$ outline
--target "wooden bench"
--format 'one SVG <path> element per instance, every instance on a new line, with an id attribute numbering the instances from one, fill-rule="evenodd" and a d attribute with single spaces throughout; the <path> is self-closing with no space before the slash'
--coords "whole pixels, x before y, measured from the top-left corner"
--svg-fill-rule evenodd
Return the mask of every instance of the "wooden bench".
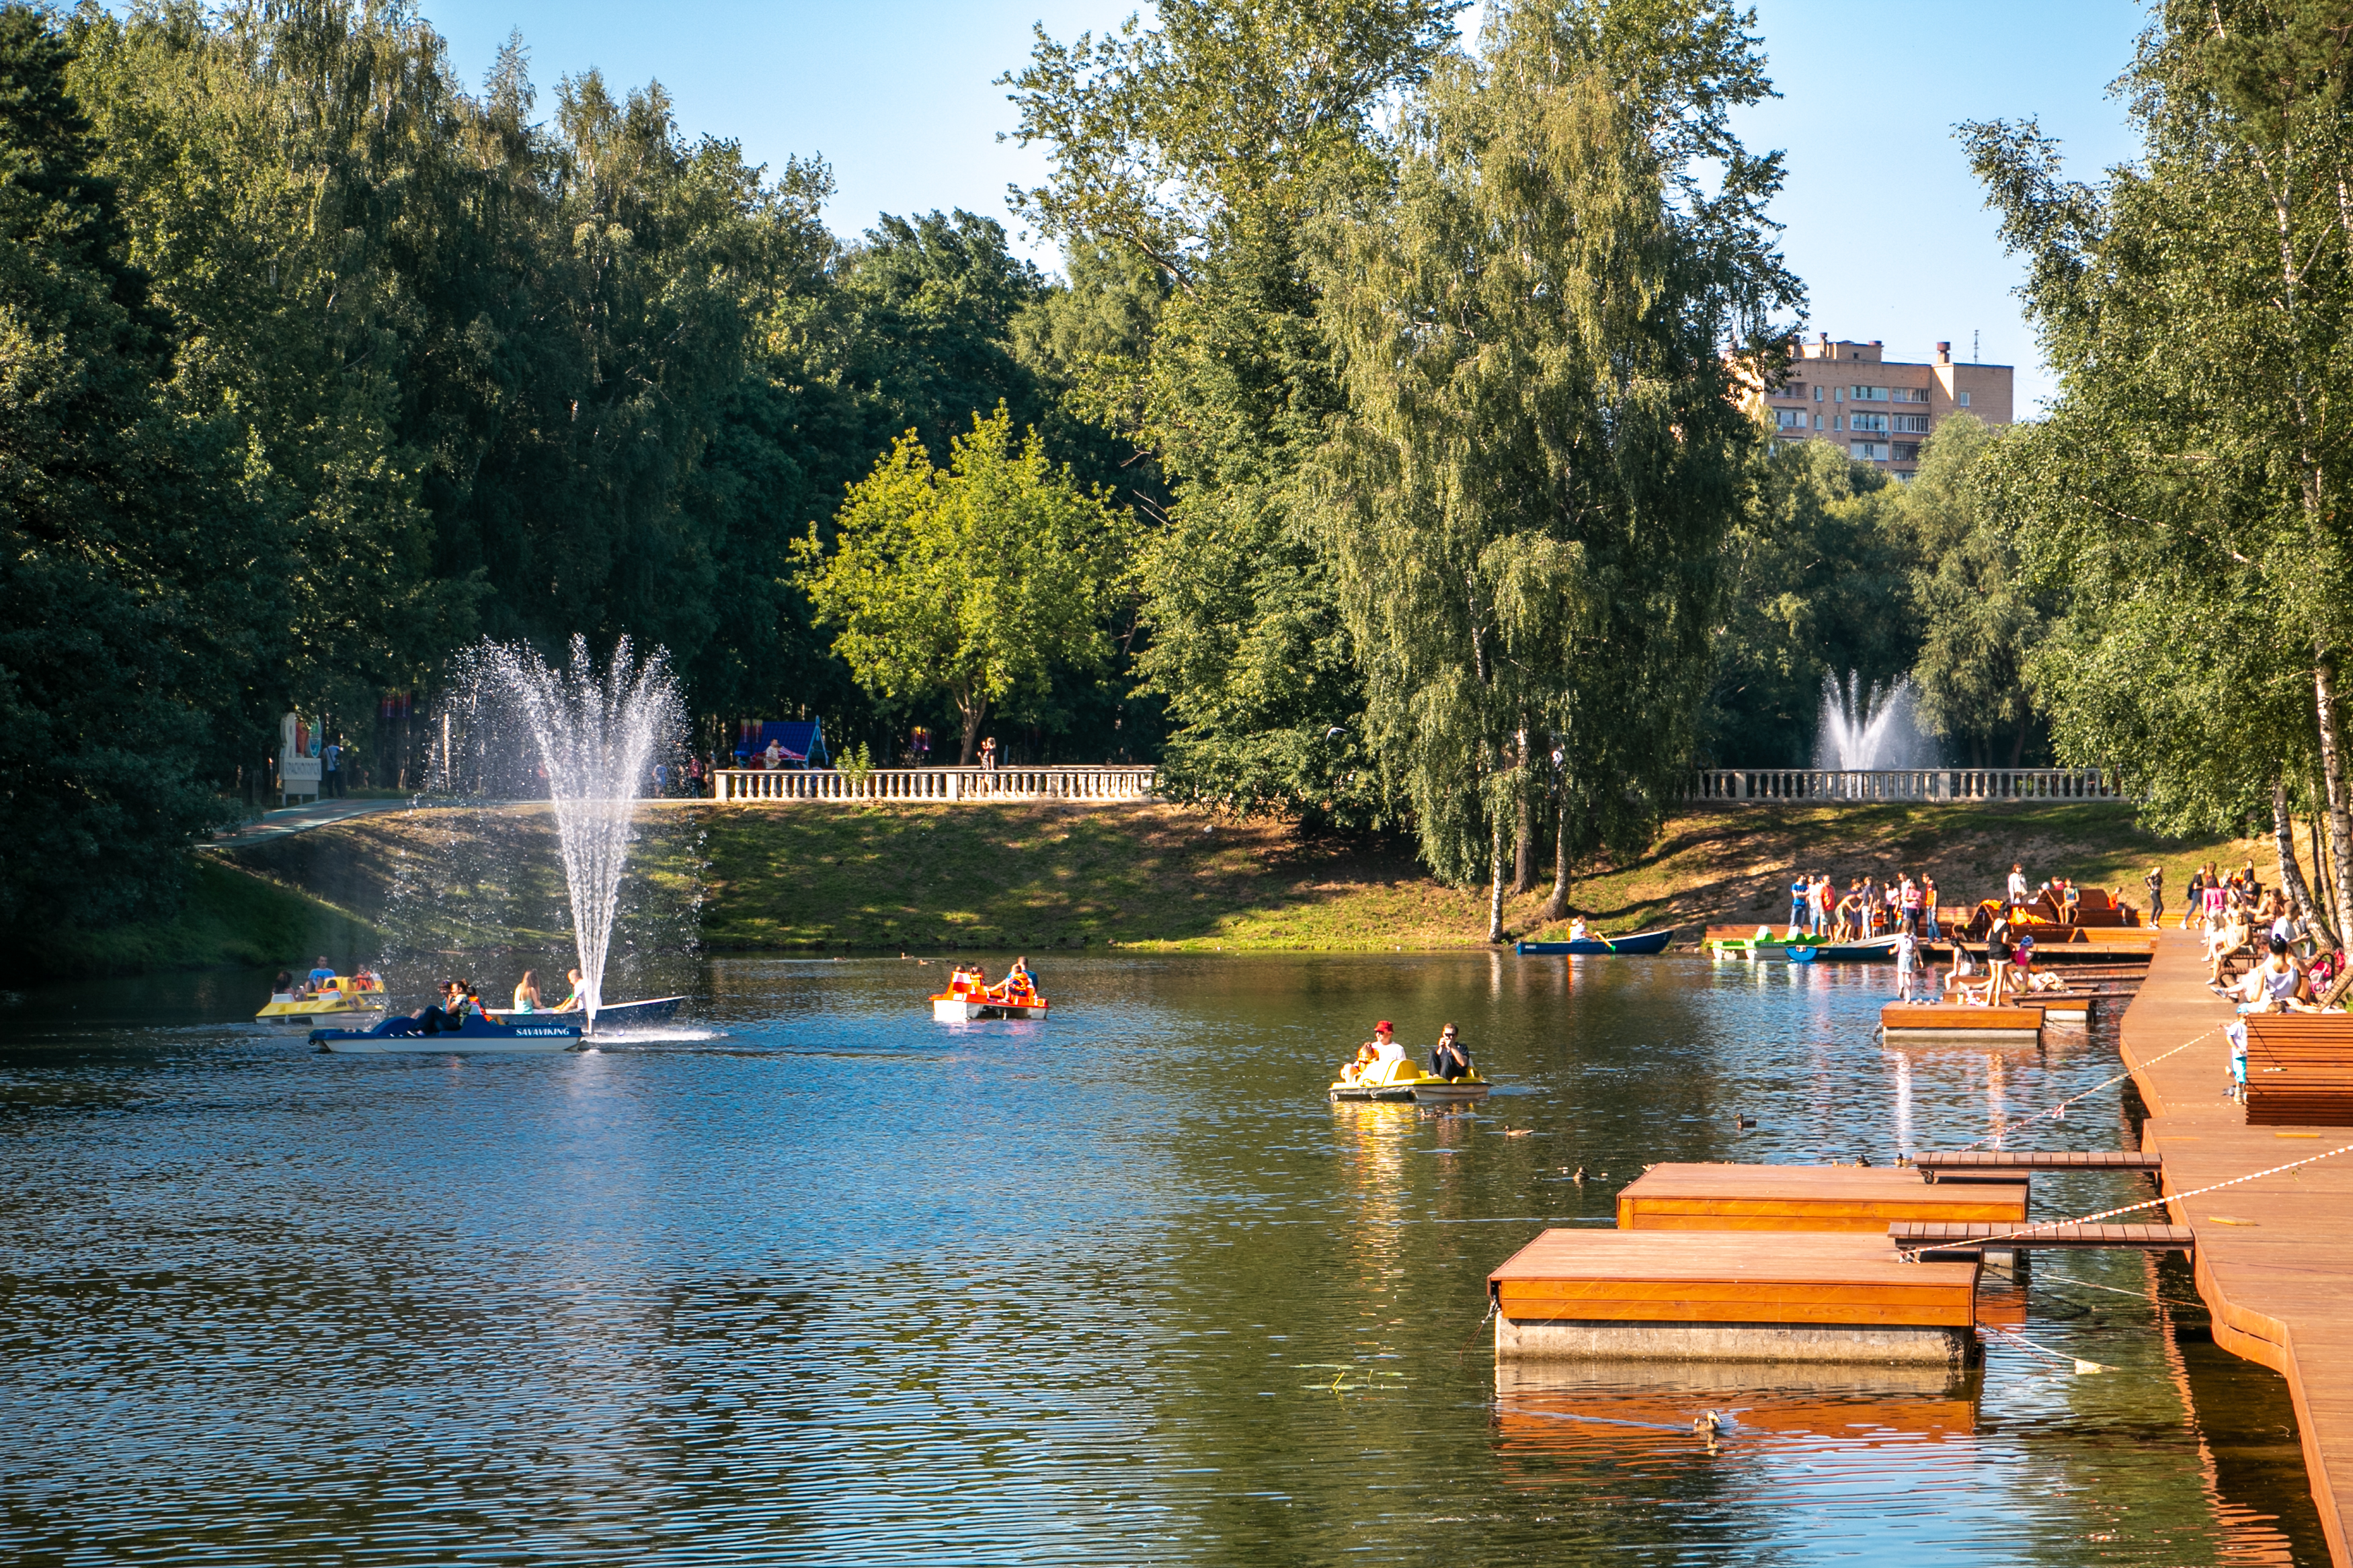
<path id="1" fill-rule="evenodd" d="M 2353 1014 L 2253 1014 L 2246 1016 L 2247 1048 L 2246 1120 L 2250 1125 L 2301 1125 L 2353 1126 Z"/>

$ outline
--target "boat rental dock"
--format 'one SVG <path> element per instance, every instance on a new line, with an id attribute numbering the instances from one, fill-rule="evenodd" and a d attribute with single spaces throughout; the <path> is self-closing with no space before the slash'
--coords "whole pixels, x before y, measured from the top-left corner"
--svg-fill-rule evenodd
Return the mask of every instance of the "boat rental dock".
<path id="1" fill-rule="evenodd" d="M 2194 1279 L 2211 1314 L 2216 1344 L 2282 1373 L 2293 1398 L 2310 1484 L 2335 1563 L 2353 1566 L 2353 1156 L 2345 1154 L 2169 1205 L 2173 1221 L 2194 1235 Z M 2163 931 L 2147 978 L 2121 1021 L 2120 1047 L 2150 1117 L 2142 1129 L 2143 1150 L 2161 1156 L 2163 1192 L 2189 1193 L 2353 1142 L 2353 1126 L 2341 1115 L 2327 1125 L 2250 1125 L 2247 1107 L 2230 1098 L 2230 1047 L 2222 1032 L 2235 1013 L 2208 989 L 2191 933 Z M 2259 1102 L 2267 1086 L 2250 1083 Z"/>

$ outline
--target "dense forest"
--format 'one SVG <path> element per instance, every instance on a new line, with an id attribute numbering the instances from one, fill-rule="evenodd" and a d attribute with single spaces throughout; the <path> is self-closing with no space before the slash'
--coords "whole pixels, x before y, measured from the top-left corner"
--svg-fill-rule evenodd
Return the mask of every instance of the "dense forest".
<path id="1" fill-rule="evenodd" d="M 1150 24 L 1035 46 L 1002 86 L 1052 173 L 1007 216 L 1061 251 L 1055 276 L 1021 258 L 1000 220 L 958 210 L 829 228 L 825 164 L 749 165 L 735 142 L 683 135 L 662 88 L 568 76 L 543 99 L 520 37 L 472 85 L 412 9 L 368 0 L 150 1 L 118 11 L 0 5 L 0 926 L 116 918 L 168 901 L 176 849 L 258 796 L 280 712 L 321 712 L 375 783 L 402 783 L 380 714 L 428 712 L 453 655 L 482 637 L 667 647 L 708 750 L 740 720 L 822 713 L 831 740 L 893 761 L 914 723 L 1034 760 L 1152 759 L 1176 797 L 1410 834 L 1449 881 L 1567 889 L 1591 856 L 1645 841 L 1693 765 L 1807 763 L 1826 676 L 1912 682 L 1923 727 L 1952 762 L 2123 766 L 2174 825 L 2318 815 L 2348 854 L 2332 682 L 2343 633 L 2334 388 L 2353 233 L 2327 195 L 2345 152 L 2341 66 L 2314 5 L 2224 4 L 2167 16 L 2139 63 L 2148 158 L 2096 187 L 2067 184 L 2033 126 L 1972 127 L 1968 145 L 2031 274 L 2029 298 L 2065 394 L 2052 419 L 2003 432 L 1949 419 L 1906 485 L 1818 441 L 1776 446 L 1743 394 L 1778 374 L 1808 301 L 1778 254 L 1779 155 L 1743 146 L 1729 116 L 1771 91 L 1753 20 L 1723 0 L 1499 0 L 1469 38 L 1458 0 L 1162 0 Z M 2172 384 L 2113 366 L 2178 363 Z M 2196 322 L 2195 352 L 2151 346 Z"/>

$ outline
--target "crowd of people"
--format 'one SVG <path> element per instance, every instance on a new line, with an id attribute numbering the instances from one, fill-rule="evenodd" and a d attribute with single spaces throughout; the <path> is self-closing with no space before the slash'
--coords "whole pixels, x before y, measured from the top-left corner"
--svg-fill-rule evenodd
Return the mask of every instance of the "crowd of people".
<path id="1" fill-rule="evenodd" d="M 1868 875 L 1853 879 L 1842 893 L 1826 873 L 1816 871 L 1800 873 L 1790 884 L 1789 938 L 1809 934 L 1836 942 L 1865 941 L 1904 931 L 1919 940 L 1939 941 L 1939 893 L 1933 878 L 1902 873 L 1894 880 L 1882 882 Z"/>

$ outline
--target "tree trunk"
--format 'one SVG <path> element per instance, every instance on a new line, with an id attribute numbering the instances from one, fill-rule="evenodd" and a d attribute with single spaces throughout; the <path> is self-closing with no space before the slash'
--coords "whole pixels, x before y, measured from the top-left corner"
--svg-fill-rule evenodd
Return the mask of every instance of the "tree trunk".
<path id="1" fill-rule="evenodd" d="M 2339 932 L 2353 931 L 2353 810 L 2348 809 L 2343 752 L 2339 741 L 2332 658 L 2323 649 L 2315 668 L 2316 705 L 2330 855 L 2329 868 L 2334 884 L 2336 928 Z"/>
<path id="2" fill-rule="evenodd" d="M 1570 887 L 1570 848 L 1572 837 L 1568 830 L 1567 815 L 1569 808 L 1567 793 L 1565 787 L 1561 792 L 1561 803 L 1556 816 L 1556 826 L 1554 884 L 1546 901 L 1537 914 L 1536 921 L 1539 925 L 1551 923 L 1567 918 L 1568 895 Z"/>
<path id="3" fill-rule="evenodd" d="M 2023 752 L 2027 738 L 2028 721 L 2021 717 L 2012 741 L 2008 766 L 2014 771 L 2021 766 Z"/>
<path id="4" fill-rule="evenodd" d="M 964 720 L 960 766 L 971 767 L 974 763 L 981 731 L 988 708 L 987 697 L 978 697 L 967 702 L 964 698 L 958 698 L 958 706 Z"/>
<path id="5" fill-rule="evenodd" d="M 2314 857 L 2313 879 L 2316 898 L 2321 908 L 2327 910 L 2336 910 L 2335 892 L 2327 868 L 2328 840 L 2323 823 L 2321 813 L 2316 805 L 2311 811 L 2306 824 Z"/>
<path id="6" fill-rule="evenodd" d="M 1535 886 L 1537 876 L 1535 864 L 1539 849 L 1537 821 L 1534 806 L 1524 791 L 1515 802 L 1515 839 L 1513 879 L 1511 891 L 1515 895 L 1525 893 Z"/>
<path id="7" fill-rule="evenodd" d="M 1503 916 L 1505 884 L 1505 852 L 1504 826 L 1499 820 L 1491 834 L 1491 883 L 1489 905 L 1488 942 L 1500 943 L 1504 936 Z"/>
<path id="8" fill-rule="evenodd" d="M 2333 951 L 2339 945 L 2330 921 L 2317 906 L 2305 879 L 2294 842 L 2295 822 L 2288 805 L 2284 781 L 2275 781 L 2272 791 L 2274 823 L 2282 883 L 2296 912 L 2323 950 Z"/>

